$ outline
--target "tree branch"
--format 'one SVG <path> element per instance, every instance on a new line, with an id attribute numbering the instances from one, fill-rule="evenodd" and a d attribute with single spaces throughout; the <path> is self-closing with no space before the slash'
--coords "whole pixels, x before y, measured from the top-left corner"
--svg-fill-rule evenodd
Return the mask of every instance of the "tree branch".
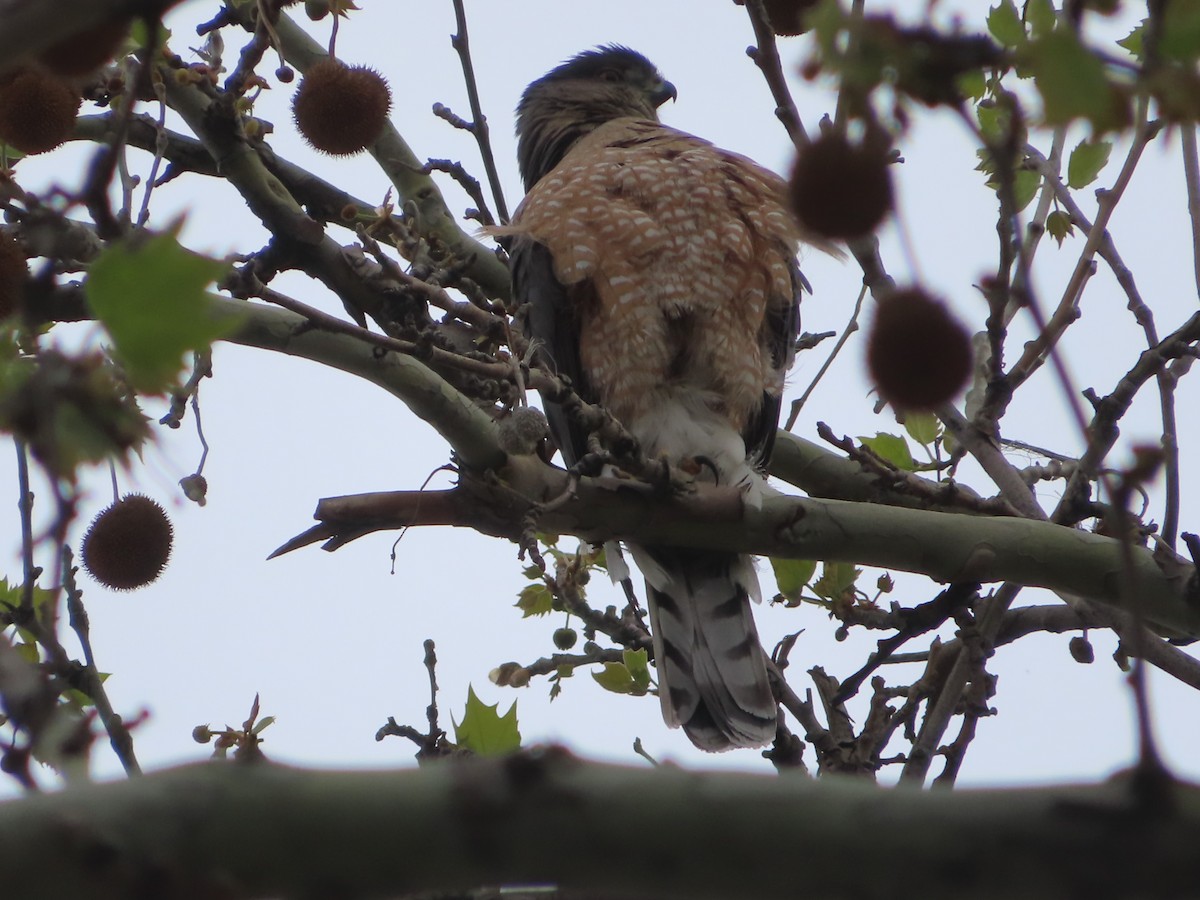
<path id="1" fill-rule="evenodd" d="M 1122 567 L 1117 540 L 1045 522 L 1010 518 L 972 517 L 966 529 L 962 515 L 778 495 L 766 498 L 758 510 L 744 505 L 737 489 L 702 487 L 680 497 L 665 497 L 651 485 L 610 478 L 581 478 L 572 501 L 539 508 L 564 494 L 569 476 L 531 456 L 509 458 L 495 483 L 464 478 L 460 489 L 433 493 L 394 492 L 327 499 L 318 507 L 317 518 L 338 532 L 364 533 L 426 523 L 469 527 L 486 534 L 518 538 L 526 516 L 535 515 L 539 529 L 575 535 L 595 543 L 621 538 L 646 543 L 725 550 L 769 556 L 846 562 L 925 574 L 939 581 L 1008 581 L 1082 596 L 1118 607 L 1123 603 L 1118 583 Z M 1196 580 L 1190 564 L 1167 575 L 1149 549 L 1134 547 L 1134 577 L 1147 620 L 1184 635 L 1200 636 L 1200 604 L 1195 603 Z"/>
<path id="2" fill-rule="evenodd" d="M 484 884 L 551 884 L 606 897 L 792 898 L 801 884 L 805 896 L 893 897 L 899 876 L 907 893 L 925 898 L 1035 898 L 1084 895 L 1171 898 L 1189 895 L 1195 886 L 1195 848 L 1200 841 L 1200 788 L 1166 783 L 1154 794 L 1136 780 L 1120 779 L 1093 786 L 948 792 L 883 791 L 857 780 L 826 781 L 738 774 L 698 774 L 669 767 L 636 769 L 581 762 L 557 748 L 493 759 L 456 760 L 400 772 L 308 772 L 267 764 L 205 763 L 157 773 L 133 781 L 85 786 L 0 804 L 0 866 L 6 873 L 5 892 L 22 900 L 123 898 L 152 892 L 156 898 L 391 897 L 426 890 L 464 890 Z M 778 841 L 729 839 L 738 834 L 787 835 L 793 850 L 788 865 L 780 865 Z M 654 852 L 630 852 L 630 822 L 654 838 Z M 888 836 L 863 848 L 864 826 Z"/>

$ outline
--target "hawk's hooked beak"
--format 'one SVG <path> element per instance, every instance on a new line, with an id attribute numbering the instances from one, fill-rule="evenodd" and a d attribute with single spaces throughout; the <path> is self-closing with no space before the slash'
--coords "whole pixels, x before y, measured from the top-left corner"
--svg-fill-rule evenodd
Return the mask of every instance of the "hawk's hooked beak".
<path id="1" fill-rule="evenodd" d="M 658 82 L 649 94 L 649 98 L 653 103 L 654 107 L 657 108 L 664 104 L 667 100 L 677 101 L 677 89 L 670 81 L 663 80 Z"/>

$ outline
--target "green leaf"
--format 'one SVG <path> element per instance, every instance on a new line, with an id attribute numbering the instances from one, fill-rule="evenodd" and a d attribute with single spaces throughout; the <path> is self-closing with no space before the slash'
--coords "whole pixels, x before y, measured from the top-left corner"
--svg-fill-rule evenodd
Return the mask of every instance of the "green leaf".
<path id="1" fill-rule="evenodd" d="M 943 429 L 939 419 L 932 413 L 906 413 L 904 423 L 907 434 L 924 447 L 931 445 L 941 436 Z"/>
<path id="2" fill-rule="evenodd" d="M 1140 24 L 1133 29 L 1126 37 L 1116 42 L 1118 46 L 1123 48 L 1140 61 L 1142 59 L 1144 50 L 1143 45 L 1143 37 L 1146 29 L 1147 19 L 1143 19 Z"/>
<path id="3" fill-rule="evenodd" d="M 984 136 L 993 140 L 1002 137 L 1007 123 L 1010 119 L 1010 112 L 1002 109 L 993 101 L 981 104 L 976 107 L 976 116 Z M 991 156 L 984 150 L 979 150 L 976 155 L 981 155 L 981 163 L 986 165 Z"/>
<path id="4" fill-rule="evenodd" d="M 146 393 L 162 393 L 172 386 L 182 369 L 184 352 L 204 350 L 216 339 L 230 333 L 239 324 L 234 317 L 215 315 L 205 296 L 206 289 L 227 271 L 228 265 L 188 251 L 177 242 L 178 227 L 140 242 L 128 242 L 108 247 L 90 266 L 86 289 L 88 303 L 108 330 L 132 387 Z"/>
<path id="5" fill-rule="evenodd" d="M 146 20 L 142 18 L 136 18 L 131 28 L 129 37 L 126 43 L 126 53 L 132 53 L 146 46 L 149 36 Z M 159 22 L 158 27 L 158 43 L 160 47 L 169 41 L 172 31 Z"/>
<path id="6" fill-rule="evenodd" d="M 479 755 L 498 755 L 518 750 L 521 742 L 516 713 L 516 700 L 502 717 L 498 712 L 498 704 L 488 705 L 483 703 L 469 685 L 465 710 L 461 724 L 455 721 L 454 725 L 457 744 Z"/>
<path id="7" fill-rule="evenodd" d="M 601 673 L 592 672 L 592 677 L 603 688 L 611 692 L 623 694 L 634 694 L 634 680 L 630 671 L 624 663 L 612 662 L 605 662 Z"/>
<path id="8" fill-rule="evenodd" d="M 1185 63 L 1192 63 L 1200 54 L 1200 3 L 1177 1 L 1166 4 L 1158 51 L 1164 58 Z"/>
<path id="9" fill-rule="evenodd" d="M 26 662 L 30 664 L 36 664 L 39 660 L 39 652 L 37 644 L 21 642 L 13 645 L 13 648 L 20 657 Z"/>
<path id="10" fill-rule="evenodd" d="M 986 94 L 986 79 L 984 73 L 981 69 L 971 69 L 958 75 L 956 79 L 957 88 L 962 95 L 974 101 L 980 101 Z"/>
<path id="11" fill-rule="evenodd" d="M 1051 125 L 1068 123 L 1077 119 L 1087 119 L 1098 132 L 1119 129 L 1130 123 L 1129 99 L 1107 80 L 1104 65 L 1098 57 L 1086 48 L 1070 30 L 1057 30 L 1029 44 L 1025 58 L 1033 74 L 1035 84 L 1042 97 L 1044 120 Z"/>
<path id="12" fill-rule="evenodd" d="M 630 650 L 626 648 L 622 655 L 625 666 L 630 675 L 634 688 L 633 692 L 640 695 L 645 693 L 650 684 L 650 677 L 648 665 L 648 655 L 645 649 Z"/>
<path id="13" fill-rule="evenodd" d="M 1046 222 L 1046 230 L 1057 242 L 1060 247 L 1065 238 L 1073 233 L 1073 226 L 1070 217 L 1064 212 L 1060 210 L 1055 210 L 1048 215 Z"/>
<path id="14" fill-rule="evenodd" d="M 521 590 L 518 596 L 518 600 L 515 606 L 523 611 L 523 618 L 544 615 L 552 611 L 553 603 L 553 595 L 543 581 L 528 585 Z"/>
<path id="15" fill-rule="evenodd" d="M 837 600 L 853 590 L 862 570 L 849 563 L 838 563 L 824 562 L 821 576 L 812 586 L 815 593 L 820 597 L 830 600 Z"/>
<path id="16" fill-rule="evenodd" d="M 810 581 L 816 570 L 816 561 L 779 558 L 772 558 L 770 560 L 775 576 L 779 593 L 786 599 L 794 603 L 799 601 L 802 590 Z"/>
<path id="17" fill-rule="evenodd" d="M 11 609 L 15 609 L 20 605 L 22 589 L 20 584 L 10 586 L 6 577 L 0 580 L 0 605 Z"/>
<path id="18" fill-rule="evenodd" d="M 0 161 L 6 162 L 8 166 L 11 166 L 21 159 L 25 157 L 26 154 L 0 140 Z"/>
<path id="19" fill-rule="evenodd" d="M 897 468 L 904 471 L 915 471 L 916 465 L 906 441 L 902 436 L 893 435 L 880 432 L 874 437 L 859 437 L 862 444 L 867 447 L 883 459 L 889 462 Z"/>
<path id="20" fill-rule="evenodd" d="M 1002 0 L 999 4 L 990 10 L 987 20 L 987 29 L 997 41 L 1007 47 L 1014 47 L 1024 42 L 1026 38 L 1025 29 L 1013 0 Z"/>
<path id="21" fill-rule="evenodd" d="M 1028 0 L 1025 9 L 1025 17 L 1030 26 L 1031 32 L 1034 38 L 1039 38 L 1053 31 L 1057 21 L 1055 10 L 1050 0 Z"/>
<path id="22" fill-rule="evenodd" d="M 1036 195 L 1042 179 L 1038 172 L 1031 170 L 1023 169 L 1014 173 L 1014 200 L 1017 213 L 1026 208 Z"/>
<path id="23" fill-rule="evenodd" d="M 1069 157 L 1067 184 L 1074 189 L 1080 189 L 1092 183 L 1107 164 L 1113 145 L 1108 141 L 1081 141 L 1074 149 Z"/>

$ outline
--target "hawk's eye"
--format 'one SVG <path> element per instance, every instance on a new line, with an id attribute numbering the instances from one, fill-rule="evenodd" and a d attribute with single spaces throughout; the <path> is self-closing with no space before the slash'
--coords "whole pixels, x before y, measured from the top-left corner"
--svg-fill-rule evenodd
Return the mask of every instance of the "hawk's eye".
<path id="1" fill-rule="evenodd" d="M 600 78 L 604 81 L 612 83 L 620 82 L 624 80 L 621 71 L 614 69 L 606 69 L 601 71 Z"/>

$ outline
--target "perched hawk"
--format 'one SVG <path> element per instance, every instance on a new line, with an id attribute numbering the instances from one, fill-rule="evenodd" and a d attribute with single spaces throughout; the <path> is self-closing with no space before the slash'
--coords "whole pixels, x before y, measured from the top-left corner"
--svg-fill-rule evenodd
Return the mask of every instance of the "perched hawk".
<path id="1" fill-rule="evenodd" d="M 676 92 L 645 57 L 625 47 L 607 46 L 582 53 L 528 86 L 517 109 L 518 156 L 527 195 L 504 233 L 512 236 L 511 263 L 516 301 L 528 305 L 527 323 L 547 366 L 568 377 L 583 399 L 603 405 L 637 438 L 648 457 L 666 456 L 704 480 L 743 487 L 751 503 L 758 498 L 777 426 L 784 375 L 792 360 L 798 322 L 797 226 L 784 204 L 782 180 L 749 160 L 659 123 L 656 109 Z M 761 595 L 749 556 L 667 546 L 629 547 L 645 578 L 663 715 L 670 727 L 682 726 L 695 745 L 709 751 L 765 745 L 775 737 L 777 709 L 749 603 Z M 586 452 L 586 434 L 550 403 L 546 412 L 565 460 L 571 465 Z"/>

